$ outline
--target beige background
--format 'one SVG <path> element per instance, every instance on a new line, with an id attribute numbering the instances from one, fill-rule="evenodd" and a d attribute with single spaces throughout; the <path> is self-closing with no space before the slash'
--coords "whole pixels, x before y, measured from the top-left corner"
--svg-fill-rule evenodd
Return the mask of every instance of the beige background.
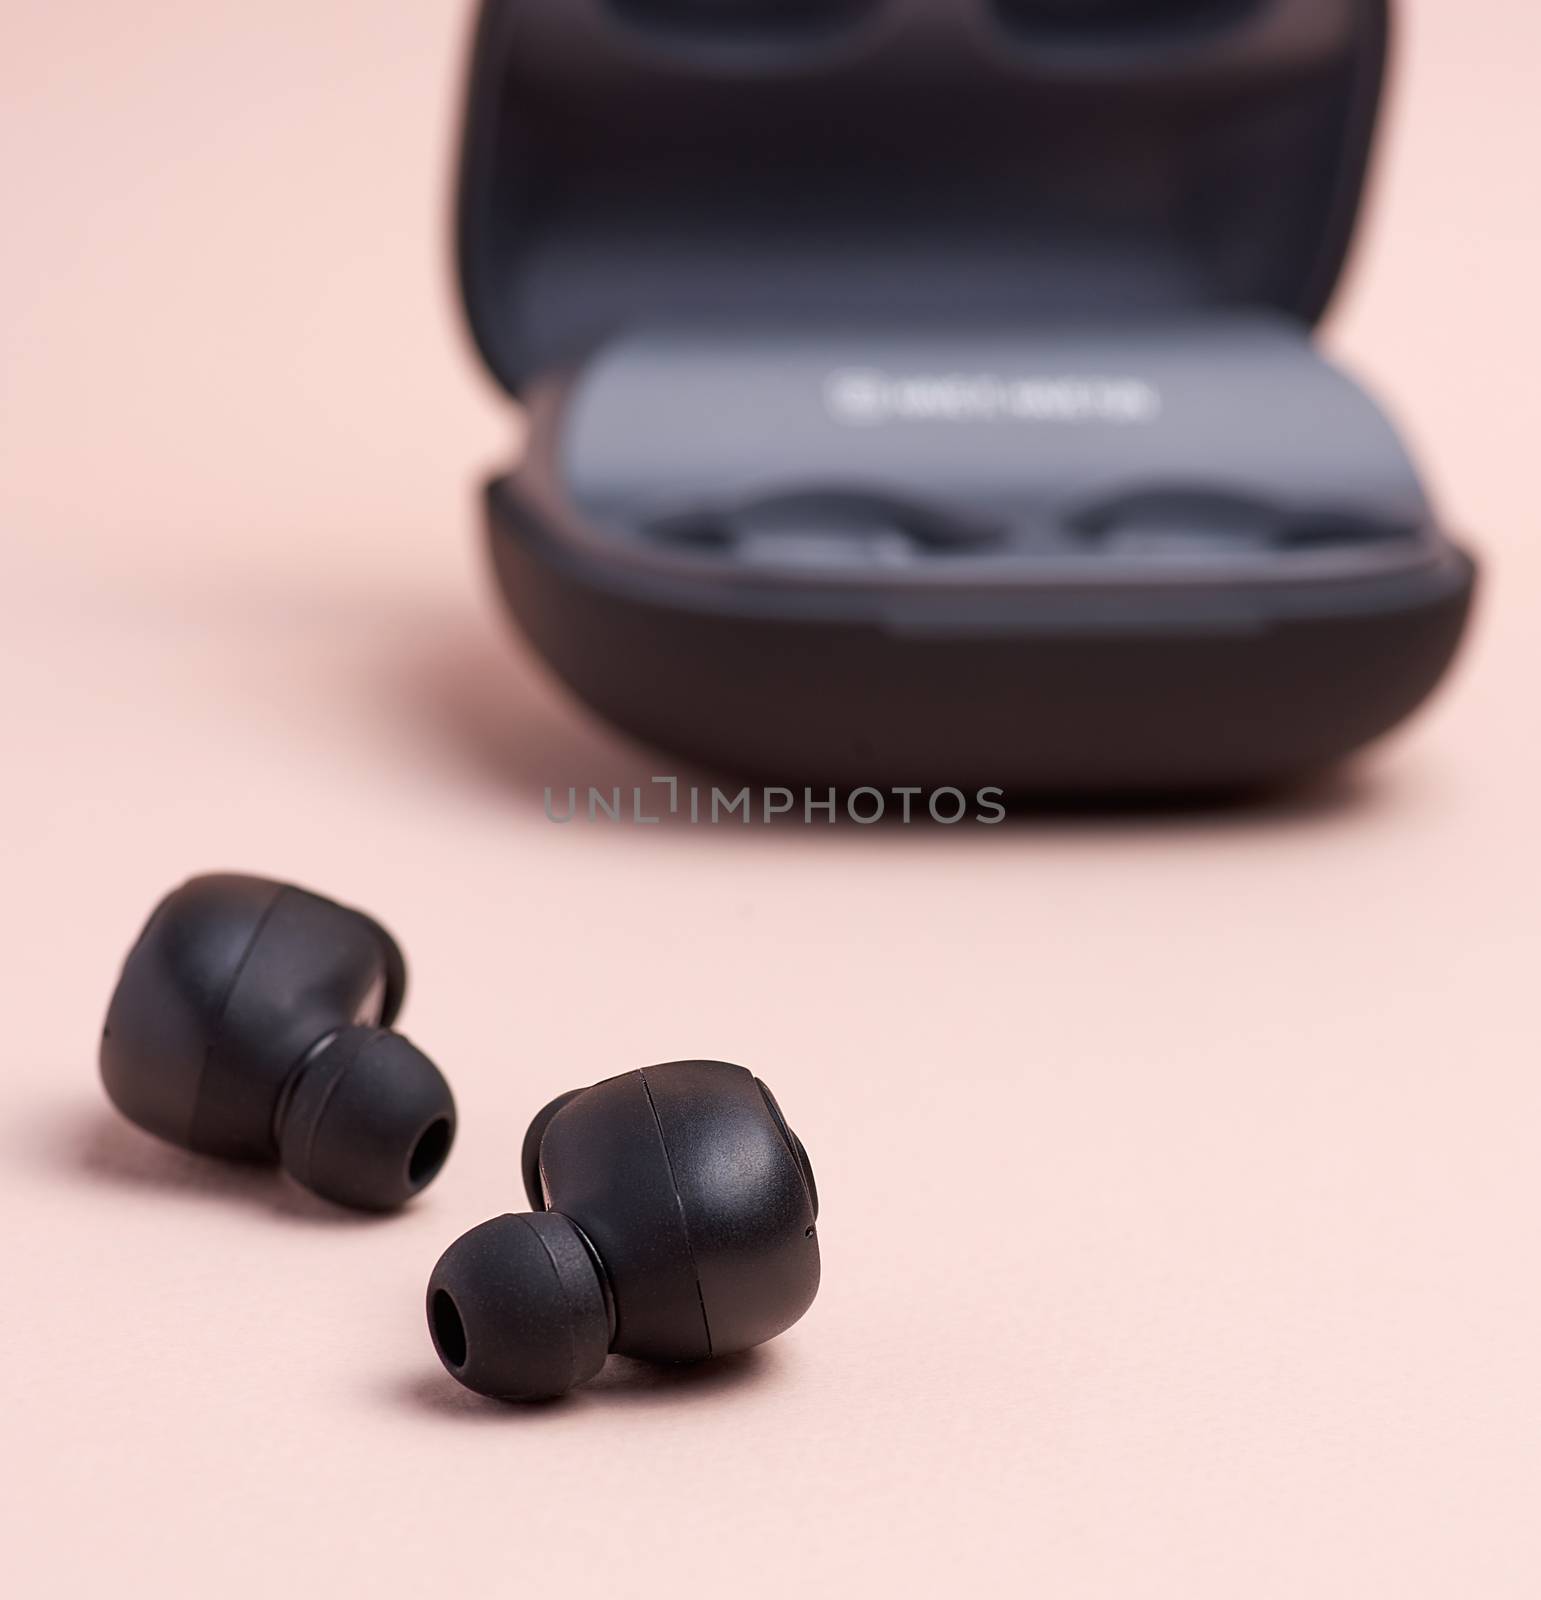
<path id="1" fill-rule="evenodd" d="M 1438 708 L 1341 784 L 1296 807 L 1225 817 L 1054 819 L 973 833 L 554 829 L 540 815 L 541 786 L 645 777 L 657 764 L 579 717 L 503 632 L 480 566 L 471 487 L 509 453 L 510 411 L 475 369 L 458 326 L 441 237 L 464 20 L 459 4 L 300 0 L 78 6 L 5 0 L 0 14 L 0 509 L 0 788 L 4 1305 L 0 1501 L 6 1590 L 19 1595 L 1029 1594 L 1063 1597 L 1530 1597 L 1541 1591 L 1541 1105 L 1536 998 L 1541 941 L 1537 153 L 1541 10 L 1527 0 L 1412 3 L 1371 224 L 1328 337 L 1406 422 L 1453 519 L 1487 553 L 1490 581 L 1478 641 Z M 825 1196 L 826 1290 L 803 1326 L 756 1358 L 670 1382 L 622 1366 L 562 1407 L 507 1412 L 462 1396 L 436 1366 L 419 1302 L 436 1253 L 463 1228 L 516 1203 L 516 1147 L 528 1114 L 558 1089 L 653 1060 L 700 1052 L 745 1060 L 773 1082 L 814 1154 Z M 156 894 L 189 871 L 230 866 L 288 875 L 377 909 L 402 935 L 416 972 L 406 1022 L 456 1083 L 464 1134 L 445 1178 L 410 1215 L 380 1224 L 327 1215 L 271 1176 L 215 1171 L 113 1121 L 94 1082 L 95 1035 L 119 959 Z"/>

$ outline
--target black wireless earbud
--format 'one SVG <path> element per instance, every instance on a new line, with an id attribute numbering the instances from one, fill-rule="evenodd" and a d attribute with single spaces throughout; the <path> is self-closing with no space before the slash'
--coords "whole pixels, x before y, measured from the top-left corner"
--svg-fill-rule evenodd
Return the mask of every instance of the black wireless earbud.
<path id="1" fill-rule="evenodd" d="M 434 1344 L 449 1373 L 473 1391 L 509 1401 L 553 1398 L 596 1376 L 610 1352 L 658 1362 L 689 1362 L 748 1349 L 783 1332 L 804 1314 L 819 1288 L 818 1197 L 806 1153 L 765 1086 L 742 1067 L 713 1062 L 680 1062 L 629 1073 L 559 1098 L 537 1116 L 525 1141 L 522 1166 L 533 1214 L 502 1216 L 466 1233 L 439 1260 L 428 1285 L 427 1311 Z"/>
<path id="2" fill-rule="evenodd" d="M 297 888 L 249 877 L 225 875 L 196 878 L 161 901 L 129 955 L 111 1002 L 101 1045 L 101 1073 L 108 1095 L 123 1115 L 164 1140 L 213 1157 L 280 1164 L 300 1184 L 338 1204 L 376 1212 L 398 1208 L 433 1180 L 448 1155 L 457 1123 L 453 1095 L 439 1070 L 406 1039 L 389 1031 L 403 1001 L 406 979 L 403 955 L 390 935 L 369 917 Z"/>

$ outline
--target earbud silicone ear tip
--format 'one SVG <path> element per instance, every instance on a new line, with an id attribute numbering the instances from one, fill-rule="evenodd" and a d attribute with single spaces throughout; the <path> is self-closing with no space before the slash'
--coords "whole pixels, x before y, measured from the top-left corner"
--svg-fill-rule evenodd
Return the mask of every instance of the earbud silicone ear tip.
<path id="1" fill-rule="evenodd" d="M 390 1211 L 403 1205 L 435 1178 L 450 1151 L 456 1128 L 455 1104 L 449 1086 L 435 1065 L 402 1036 L 378 1028 L 356 1027 L 341 1030 L 305 1065 L 283 1114 L 279 1150 L 280 1165 L 300 1184 L 334 1203 L 363 1210 Z"/>
<path id="2" fill-rule="evenodd" d="M 437 1263 L 427 1290 L 427 1316 L 435 1348 L 449 1373 L 469 1389 L 492 1398 L 515 1401 L 553 1399 L 596 1376 L 605 1362 L 612 1339 L 608 1299 L 595 1261 L 578 1228 L 564 1215 L 544 1213 L 500 1216 L 470 1231 L 449 1248 Z"/>

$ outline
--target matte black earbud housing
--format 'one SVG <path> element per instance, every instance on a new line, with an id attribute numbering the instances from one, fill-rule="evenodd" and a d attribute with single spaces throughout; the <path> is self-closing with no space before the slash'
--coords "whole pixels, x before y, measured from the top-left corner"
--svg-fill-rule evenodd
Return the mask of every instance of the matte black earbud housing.
<path id="1" fill-rule="evenodd" d="M 438 1173 L 453 1141 L 456 1117 L 452 1093 L 438 1069 L 405 1039 L 389 1031 L 405 998 L 406 968 L 397 944 L 374 919 L 301 889 L 248 876 L 197 877 L 161 901 L 127 958 L 108 1012 L 99 1056 L 103 1083 L 115 1107 L 146 1131 L 189 1150 L 224 1159 L 281 1164 L 298 1182 L 338 1204 L 382 1212 L 403 1205 Z"/>
<path id="2" fill-rule="evenodd" d="M 691 1362 L 748 1349 L 782 1333 L 804 1314 L 818 1290 L 817 1193 L 806 1153 L 764 1085 L 741 1067 L 715 1062 L 680 1062 L 629 1073 L 562 1097 L 534 1119 L 522 1162 L 534 1215 L 506 1216 L 481 1225 L 452 1245 L 434 1269 L 427 1295 L 430 1329 L 441 1360 L 456 1379 L 476 1392 L 508 1400 L 550 1399 L 596 1375 L 609 1352 L 657 1362 Z"/>

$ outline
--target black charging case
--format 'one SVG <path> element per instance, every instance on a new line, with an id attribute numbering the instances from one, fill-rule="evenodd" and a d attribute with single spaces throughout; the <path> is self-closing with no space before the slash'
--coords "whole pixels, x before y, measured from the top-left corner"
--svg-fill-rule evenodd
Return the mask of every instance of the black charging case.
<path id="1" fill-rule="evenodd" d="M 1391 425 L 1310 343 L 1353 233 L 1386 69 L 1386 0 L 485 0 L 475 43 L 458 218 L 463 287 L 474 336 L 496 378 L 529 407 L 527 456 L 486 495 L 495 570 L 514 618 L 550 665 L 589 706 L 635 737 L 709 767 L 781 784 L 1001 786 L 1019 794 L 1158 793 L 1271 785 L 1316 773 L 1393 728 L 1421 704 L 1448 669 L 1469 619 L 1475 569 L 1445 534 Z"/>

